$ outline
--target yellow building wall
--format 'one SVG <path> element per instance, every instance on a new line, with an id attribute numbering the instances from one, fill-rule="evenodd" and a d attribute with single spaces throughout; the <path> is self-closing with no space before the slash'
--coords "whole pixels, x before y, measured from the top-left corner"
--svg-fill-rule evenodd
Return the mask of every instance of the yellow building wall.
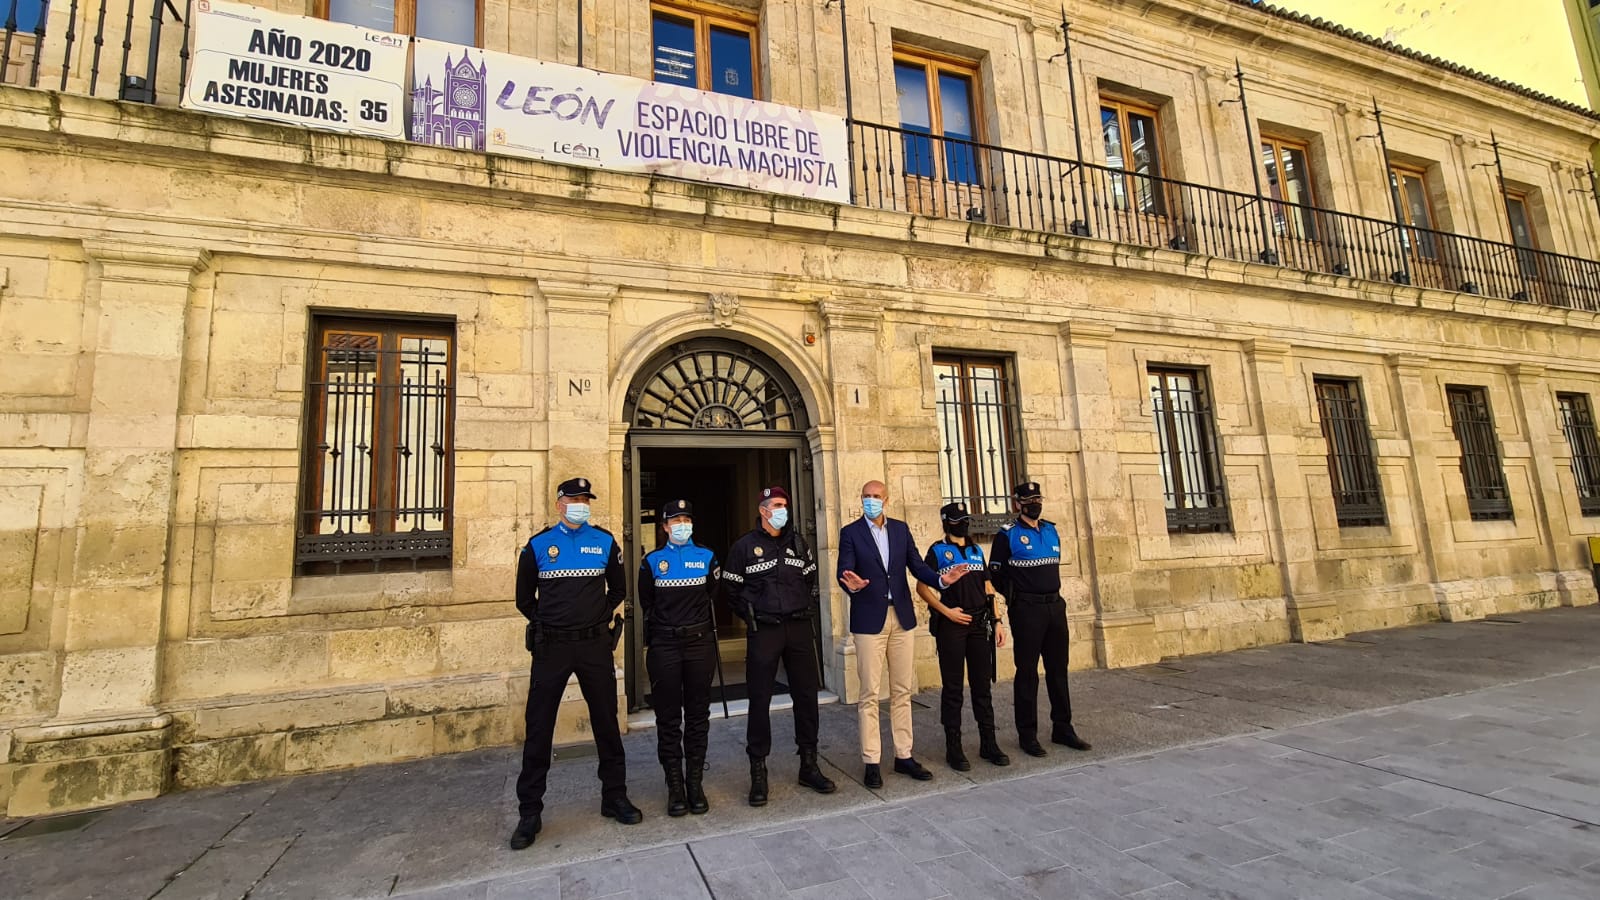
<path id="1" fill-rule="evenodd" d="M 1590 105 L 1567 13 L 1560 3 L 1501 4 L 1466 0 L 1288 0 L 1275 5 L 1311 16 L 1319 17 L 1426 54 L 1436 56 L 1570 102 Z"/>

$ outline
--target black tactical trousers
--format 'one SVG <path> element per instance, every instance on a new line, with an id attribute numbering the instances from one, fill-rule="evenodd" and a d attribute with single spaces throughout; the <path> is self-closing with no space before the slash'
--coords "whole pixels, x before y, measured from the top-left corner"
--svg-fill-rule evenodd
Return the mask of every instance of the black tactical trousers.
<path id="1" fill-rule="evenodd" d="M 535 648 L 525 715 L 526 729 L 522 768 L 516 787 L 521 818 L 541 814 L 551 760 L 553 735 L 560 700 L 570 677 L 575 673 L 589 713 L 590 725 L 599 758 L 597 773 L 602 784 L 602 799 L 626 794 L 626 774 L 624 750 L 617 716 L 617 690 L 610 635 L 602 634 L 592 638 L 568 642 L 548 641 Z"/>
<path id="2" fill-rule="evenodd" d="M 710 629 L 698 636 L 685 638 L 665 636 L 652 638 L 646 654 L 646 665 L 651 684 L 651 702 L 655 712 L 658 750 L 658 757 L 664 765 L 680 764 L 685 758 L 704 761 L 706 755 L 709 727 L 710 689 L 716 663 L 716 648 Z"/>
<path id="3" fill-rule="evenodd" d="M 972 696 L 973 716 L 981 734 L 995 730 L 991 686 L 991 641 L 981 618 L 976 616 L 970 625 L 961 625 L 941 617 L 934 630 L 942 682 L 941 701 L 941 723 L 947 732 L 961 730 L 961 710 L 963 703 L 963 674 L 969 679 Z"/>
<path id="4" fill-rule="evenodd" d="M 1051 722 L 1055 728 L 1062 729 L 1072 726 L 1072 715 L 1068 684 L 1068 631 L 1064 600 L 1057 598 L 1046 602 L 1010 602 L 1009 609 L 1016 668 L 1014 684 L 1015 718 L 1018 737 L 1025 741 L 1037 738 L 1038 724 L 1037 700 L 1040 662 L 1042 657 L 1047 691 L 1051 706 Z"/>
<path id="5" fill-rule="evenodd" d="M 770 705 L 779 661 L 786 668 L 793 705 L 797 749 L 816 752 L 818 744 L 818 691 L 820 687 L 820 670 L 811 621 L 800 619 L 771 624 L 760 624 L 748 635 L 746 664 L 749 707 L 747 726 L 747 754 L 752 758 L 765 758 L 771 751 Z"/>

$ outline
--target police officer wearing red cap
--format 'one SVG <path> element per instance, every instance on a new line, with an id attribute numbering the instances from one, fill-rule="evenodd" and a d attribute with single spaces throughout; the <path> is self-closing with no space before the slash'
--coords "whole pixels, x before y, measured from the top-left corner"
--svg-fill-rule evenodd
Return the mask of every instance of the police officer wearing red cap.
<path id="1" fill-rule="evenodd" d="M 588 524 L 594 494 L 587 478 L 575 478 L 561 483 L 556 502 L 559 520 L 530 539 L 519 556 L 515 604 L 528 620 L 527 647 L 533 655 L 530 686 L 526 706 L 526 732 L 521 773 L 516 784 L 520 818 L 509 843 L 513 851 L 531 846 L 539 832 L 558 707 L 570 677 L 575 673 L 588 711 L 599 760 L 598 772 L 602 785 L 601 814 L 624 824 L 637 824 L 643 815 L 627 798 L 624 750 L 618 726 L 613 655 L 622 622 L 612 612 L 627 598 L 626 576 L 617 542 L 608 531 Z"/>
<path id="2" fill-rule="evenodd" d="M 748 800 L 751 806 L 765 806 L 768 798 L 768 777 L 765 760 L 771 749 L 770 704 L 778 665 L 781 660 L 789 676 L 800 765 L 798 783 L 821 793 L 832 793 L 837 786 L 823 774 L 818 763 L 818 691 L 822 680 L 816 648 L 815 611 L 819 594 L 817 565 L 812 552 L 789 519 L 789 496 L 783 487 L 764 488 L 759 499 L 760 525 L 736 541 L 725 557 L 722 578 L 729 606 L 747 625 L 747 683 L 749 698 L 746 751 L 750 761 L 751 784 Z"/>
<path id="3" fill-rule="evenodd" d="M 944 537 L 930 547 L 925 562 L 942 576 L 952 572 L 965 573 L 941 593 L 919 584 L 918 591 L 931 610 L 929 628 L 935 639 L 943 686 L 941 696 L 941 722 L 946 732 L 947 764 L 959 772 L 972 769 L 961 744 L 961 708 L 963 704 L 963 674 L 969 679 L 972 696 L 972 711 L 980 736 L 979 757 L 997 766 L 1009 766 L 1010 760 L 997 743 L 991 687 L 996 646 L 1005 647 L 1005 636 L 990 586 L 984 551 L 969 539 L 970 515 L 963 503 L 949 503 L 940 509 Z"/>
<path id="4" fill-rule="evenodd" d="M 990 553 L 990 581 L 1006 599 L 1012 628 L 1016 672 L 1014 684 L 1015 720 L 1021 749 L 1035 757 L 1047 755 L 1037 736 L 1038 724 L 1037 698 L 1041 657 L 1051 709 L 1052 742 L 1083 752 L 1091 748 L 1074 730 L 1068 684 L 1068 627 L 1060 577 L 1062 542 L 1053 523 L 1042 518 L 1043 498 L 1038 482 L 1025 482 L 1015 486 L 1012 505 L 1019 515 L 995 536 Z"/>
<path id="5" fill-rule="evenodd" d="M 710 808 L 702 786 L 709 731 L 710 684 L 717 661 L 711 592 L 717 565 L 713 552 L 693 542 L 693 509 L 687 499 L 667 502 L 661 510 L 661 524 L 668 540 L 663 546 L 646 555 L 640 568 L 638 595 L 646 626 L 646 664 L 651 684 L 651 701 L 655 711 L 658 757 L 664 769 L 668 793 L 668 815 L 703 814 Z"/>

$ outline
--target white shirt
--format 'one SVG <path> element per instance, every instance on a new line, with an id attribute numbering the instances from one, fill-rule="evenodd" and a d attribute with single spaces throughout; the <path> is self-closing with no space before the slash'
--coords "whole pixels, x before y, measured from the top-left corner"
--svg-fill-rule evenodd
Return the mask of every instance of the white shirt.
<path id="1" fill-rule="evenodd" d="M 887 573 L 889 562 L 889 540 L 886 529 L 887 517 L 882 527 L 870 519 L 865 519 L 870 531 L 877 546 L 878 552 L 885 572 Z"/>

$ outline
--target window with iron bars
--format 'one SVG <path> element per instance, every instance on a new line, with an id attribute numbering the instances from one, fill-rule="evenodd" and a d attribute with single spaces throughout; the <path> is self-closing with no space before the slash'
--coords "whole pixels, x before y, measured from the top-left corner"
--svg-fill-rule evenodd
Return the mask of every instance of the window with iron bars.
<path id="1" fill-rule="evenodd" d="M 454 324 L 435 320 L 397 321 L 315 317 L 309 363 L 296 564 L 297 574 L 328 574 L 445 568 L 450 564 L 452 540 L 454 377 Z"/>
<path id="2" fill-rule="evenodd" d="M 1316 377 L 1314 383 L 1322 429 L 1328 447 L 1328 463 L 1338 524 L 1342 527 L 1378 526 L 1386 524 L 1385 506 L 1373 449 L 1373 443 L 1358 379 Z"/>
<path id="3" fill-rule="evenodd" d="M 1579 393 L 1558 393 L 1557 397 L 1562 426 L 1572 451 L 1572 469 L 1578 493 L 1581 514 L 1585 516 L 1600 516 L 1600 442 L 1596 435 L 1596 428 L 1588 395 Z"/>
<path id="4" fill-rule="evenodd" d="M 1170 532 L 1200 533 L 1230 531 L 1231 523 L 1216 442 L 1213 415 L 1209 402 L 1203 370 L 1150 366 L 1148 373 L 1155 427 L 1158 437 L 1168 528 Z"/>
<path id="5" fill-rule="evenodd" d="M 1486 389 L 1480 386 L 1446 386 L 1446 393 L 1453 429 L 1461 450 L 1461 468 L 1471 519 L 1477 521 L 1512 520 L 1514 514 L 1504 473 L 1495 429 Z"/>
<path id="6" fill-rule="evenodd" d="M 975 519 L 974 531 L 991 531 L 1010 518 L 1010 494 L 1021 468 L 1018 413 L 1009 359 L 938 354 L 934 359 L 936 402 L 941 444 L 939 472 L 944 503 L 963 502 Z"/>

